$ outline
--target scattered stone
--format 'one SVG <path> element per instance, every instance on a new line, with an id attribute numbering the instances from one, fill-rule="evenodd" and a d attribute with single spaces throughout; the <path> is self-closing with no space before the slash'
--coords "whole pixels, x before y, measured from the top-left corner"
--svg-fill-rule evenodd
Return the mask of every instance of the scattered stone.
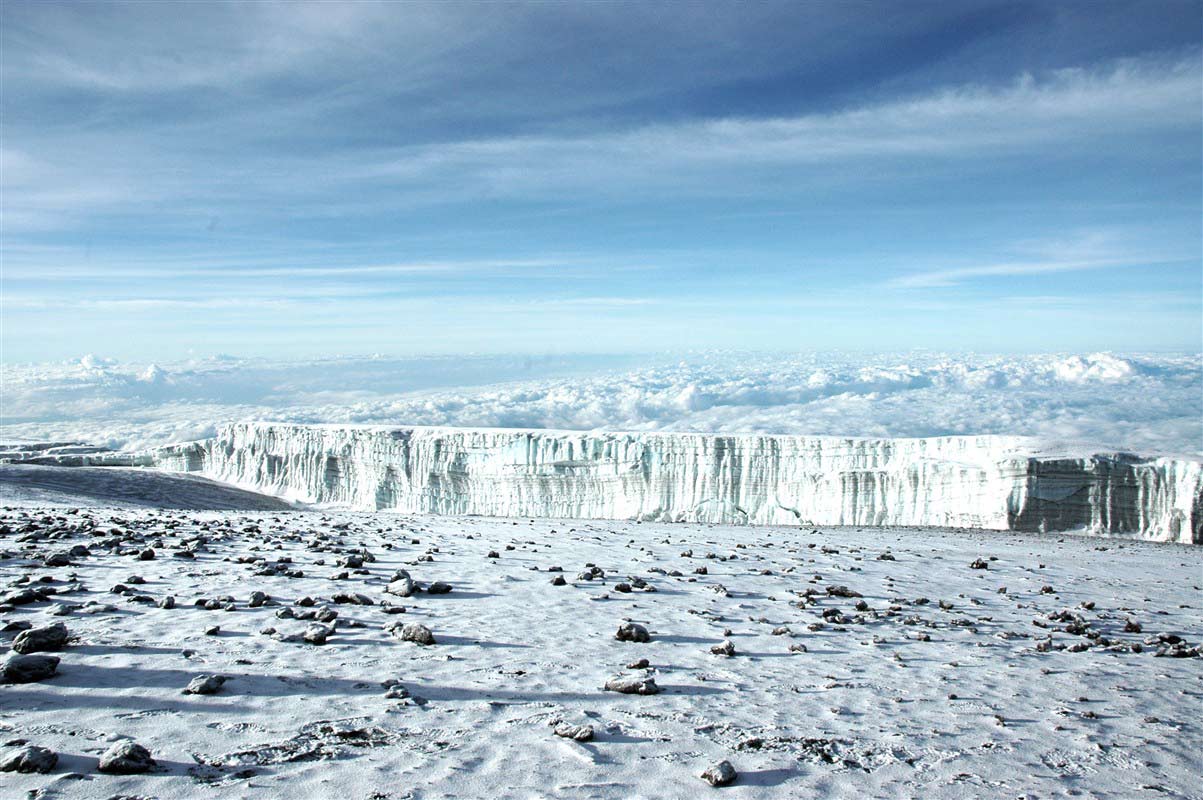
<path id="1" fill-rule="evenodd" d="M 722 787 L 734 783 L 738 776 L 738 774 L 733 766 L 727 760 L 723 760 L 704 771 L 701 776 L 706 782 L 715 787 Z"/>
<path id="2" fill-rule="evenodd" d="M 48 597 L 47 593 L 41 590 L 27 588 L 14 591 L 0 597 L 0 605 L 15 606 L 24 605 L 46 601 Z"/>
<path id="3" fill-rule="evenodd" d="M 584 581 L 591 581 L 597 579 L 604 579 L 606 573 L 602 569 L 594 565 L 588 565 L 585 570 L 578 574 L 577 579 Z"/>
<path id="4" fill-rule="evenodd" d="M 560 723 L 555 726 L 554 731 L 555 735 L 565 738 L 571 739 L 578 742 L 587 742 L 593 740 L 594 736 L 594 730 L 592 726 L 587 724 L 581 725 L 573 725 L 566 723 Z"/>
<path id="5" fill-rule="evenodd" d="M 26 654 L 60 650 L 66 644 L 68 637 L 68 631 L 65 625 L 61 622 L 42 627 L 28 629 L 18 634 L 13 643 L 12 648 L 16 653 Z"/>
<path id="6" fill-rule="evenodd" d="M 228 679 L 220 675 L 201 675 L 192 679 L 182 693 L 187 694 L 212 695 L 217 693 Z"/>
<path id="7" fill-rule="evenodd" d="M 730 639 L 725 639 L 722 643 L 713 646 L 709 649 L 712 654 L 730 657 L 735 655 L 736 649 L 733 643 Z"/>
<path id="8" fill-rule="evenodd" d="M 59 657 L 36 654 L 29 655 L 15 654 L 10 654 L 3 663 L 2 668 L 3 676 L 6 682 L 15 683 L 30 683 L 44 680 L 54 675 L 60 662 Z"/>
<path id="9" fill-rule="evenodd" d="M 58 756 L 55 752 L 40 746 L 27 745 L 0 757 L 0 772 L 37 773 L 47 774 L 55 767 L 58 761 Z"/>
<path id="10" fill-rule="evenodd" d="M 985 559 L 978 558 L 969 565 L 971 569 L 980 570 L 986 570 L 990 567 L 988 563 Z"/>
<path id="11" fill-rule="evenodd" d="M 302 640 L 307 643 L 315 645 L 322 645 L 326 644 L 327 639 L 334 631 L 334 627 L 332 626 L 314 622 L 307 627 L 301 635 Z"/>
<path id="12" fill-rule="evenodd" d="M 402 641 L 410 641 L 422 646 L 435 645 L 436 641 L 430 629 L 419 623 L 408 623 L 402 624 L 398 621 L 385 626 L 391 633 Z"/>
<path id="13" fill-rule="evenodd" d="M 398 570 L 393 576 L 384 591 L 390 594 L 401 597 L 410 597 L 414 592 L 414 583 L 408 571 L 404 570 Z"/>
<path id="14" fill-rule="evenodd" d="M 388 679 L 382 684 L 386 690 L 385 695 L 385 699 L 406 699 L 410 697 L 410 693 L 400 680 L 396 679 Z"/>
<path id="15" fill-rule="evenodd" d="M 609 691 L 626 694 L 653 695 L 658 694 L 660 690 L 653 677 L 631 676 L 620 676 L 607 681 L 604 688 Z"/>
<path id="16" fill-rule="evenodd" d="M 625 641 L 637 643 L 646 643 L 650 641 L 650 635 L 645 627 L 636 623 L 632 623 L 628 622 L 621 625 L 615 635 L 615 639 L 621 641 Z"/>
<path id="17" fill-rule="evenodd" d="M 449 584 L 441 581 L 435 581 L 428 586 L 426 590 L 427 594 L 434 595 L 438 595 L 450 593 L 453 587 Z"/>
<path id="18" fill-rule="evenodd" d="M 337 604 L 346 604 L 366 606 L 375 605 L 375 601 L 371 598 L 361 593 L 344 593 L 335 593 L 330 600 Z"/>
<path id="19" fill-rule="evenodd" d="M 113 744 L 100 758 L 98 768 L 100 772 L 111 774 L 136 774 L 148 772 L 156 763 L 147 749 L 129 739 Z"/>
<path id="20" fill-rule="evenodd" d="M 70 566 L 72 562 L 70 554 L 63 552 L 59 552 L 49 556 L 44 560 L 43 565 L 50 568 Z"/>

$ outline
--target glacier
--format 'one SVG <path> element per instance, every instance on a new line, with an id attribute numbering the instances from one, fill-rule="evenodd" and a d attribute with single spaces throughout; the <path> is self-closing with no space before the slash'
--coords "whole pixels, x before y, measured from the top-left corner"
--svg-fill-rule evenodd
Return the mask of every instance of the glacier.
<path id="1" fill-rule="evenodd" d="M 854 438 L 788 435 L 727 435 L 669 432 L 628 433 L 300 424 L 245 422 L 225 425 L 214 438 L 160 447 L 140 454 L 114 454 L 117 463 L 188 472 L 295 501 L 359 509 L 501 517 L 607 519 L 765 525 L 928 526 L 1042 532 L 1068 531 L 1197 544 L 1203 543 L 1203 461 L 1192 458 L 1143 458 L 1127 453 L 1061 453 L 1030 437 L 989 435 L 918 438 Z M 103 455 L 60 456 L 59 463 L 106 464 Z"/>

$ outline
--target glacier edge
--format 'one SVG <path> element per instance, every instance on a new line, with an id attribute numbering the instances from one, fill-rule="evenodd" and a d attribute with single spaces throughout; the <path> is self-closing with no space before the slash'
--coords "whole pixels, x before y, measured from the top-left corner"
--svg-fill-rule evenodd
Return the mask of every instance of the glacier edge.
<path id="1" fill-rule="evenodd" d="M 1203 461 L 1175 458 L 1143 459 L 1130 454 L 1046 455 L 1028 438 L 992 435 L 900 439 L 786 435 L 671 433 L 614 433 L 540 430 L 357 426 L 248 422 L 225 425 L 213 439 L 161 447 L 136 460 L 169 471 L 197 472 L 214 479 L 301 502 L 433 514 L 770 524 L 931 526 L 1026 531 L 1073 531 L 1187 543 L 1203 544 Z"/>

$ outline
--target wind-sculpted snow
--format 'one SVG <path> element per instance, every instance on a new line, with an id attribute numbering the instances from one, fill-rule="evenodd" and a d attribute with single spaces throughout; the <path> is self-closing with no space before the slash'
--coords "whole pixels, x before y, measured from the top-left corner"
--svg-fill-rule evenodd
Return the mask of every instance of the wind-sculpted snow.
<path id="1" fill-rule="evenodd" d="M 152 455 L 159 468 L 190 472 L 302 502 L 444 514 L 769 524 L 950 526 L 1002 530 L 1053 531 L 1072 530 L 1186 542 L 1203 542 L 1203 462 L 1187 459 L 1141 459 L 1127 454 L 1087 455 L 1040 452 L 1036 441 L 1019 437 L 992 436 L 892 439 L 668 433 L 588 433 L 533 430 L 365 427 L 246 423 L 226 426 L 213 439 L 162 448 Z"/>

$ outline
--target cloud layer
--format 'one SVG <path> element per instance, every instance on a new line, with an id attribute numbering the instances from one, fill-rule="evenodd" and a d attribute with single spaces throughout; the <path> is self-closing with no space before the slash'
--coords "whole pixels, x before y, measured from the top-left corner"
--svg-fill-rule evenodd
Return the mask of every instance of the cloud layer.
<path id="1" fill-rule="evenodd" d="M 539 359 L 507 357 L 399 359 L 381 358 L 335 358 L 312 361 L 276 361 L 222 358 L 157 365 L 116 363 L 91 356 L 73 362 L 4 367 L 5 404 L 0 436 L 7 439 L 76 440 L 132 448 L 209 436 L 222 422 L 245 419 L 373 424 L 483 426 L 644 431 L 671 430 L 885 436 L 995 433 L 1029 435 L 1147 453 L 1203 454 L 1203 369 L 1199 356 L 1069 354 L 1001 357 L 928 354 L 852 356 L 775 356 L 718 353 L 687 356 L 683 359 L 585 356 Z"/>

